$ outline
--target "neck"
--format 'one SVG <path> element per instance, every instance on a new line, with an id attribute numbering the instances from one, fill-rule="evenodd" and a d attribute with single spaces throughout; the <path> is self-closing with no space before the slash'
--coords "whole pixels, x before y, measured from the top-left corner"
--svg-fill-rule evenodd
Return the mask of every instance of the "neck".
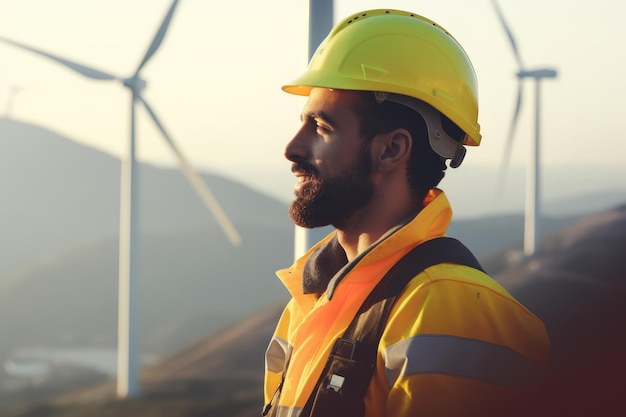
<path id="1" fill-rule="evenodd" d="M 352 260 L 392 228 L 401 224 L 414 217 L 423 207 L 422 202 L 417 202 L 406 194 L 405 198 L 401 198 L 391 190 L 387 190 L 383 195 L 373 199 L 371 203 L 353 215 L 346 225 L 337 230 L 338 241 L 344 250 L 349 261 Z"/>

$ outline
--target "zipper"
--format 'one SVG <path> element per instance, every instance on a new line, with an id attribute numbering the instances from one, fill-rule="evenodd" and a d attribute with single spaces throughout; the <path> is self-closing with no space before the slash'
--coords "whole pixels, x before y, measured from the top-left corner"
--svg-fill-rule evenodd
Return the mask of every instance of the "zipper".
<path id="1" fill-rule="evenodd" d="M 272 396 L 269 403 L 264 407 L 261 414 L 262 416 L 266 416 L 268 414 L 272 407 L 275 400 L 278 396 L 282 388 L 284 381 L 284 372 L 280 383 Z"/>

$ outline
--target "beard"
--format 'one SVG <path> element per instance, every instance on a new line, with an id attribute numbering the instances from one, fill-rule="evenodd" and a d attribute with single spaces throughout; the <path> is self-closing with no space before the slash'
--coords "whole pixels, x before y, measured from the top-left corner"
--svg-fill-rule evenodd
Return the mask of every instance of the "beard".
<path id="1" fill-rule="evenodd" d="M 354 213 L 371 201 L 374 194 L 374 185 L 371 180 L 372 166 L 368 146 L 363 146 L 354 164 L 345 170 L 342 174 L 326 179 L 321 179 L 314 167 L 303 161 L 293 163 L 292 172 L 305 172 L 312 178 L 297 194 L 289 209 L 289 213 L 292 220 L 296 225 L 306 228 L 313 228 L 331 225 L 339 229 L 343 228 Z"/>

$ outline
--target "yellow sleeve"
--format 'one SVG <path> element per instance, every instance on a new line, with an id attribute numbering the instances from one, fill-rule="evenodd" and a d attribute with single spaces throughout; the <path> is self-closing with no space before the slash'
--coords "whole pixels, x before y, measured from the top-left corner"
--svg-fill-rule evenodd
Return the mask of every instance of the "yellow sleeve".
<path id="1" fill-rule="evenodd" d="M 538 378 L 547 360 L 550 346 L 543 323 L 518 302 L 493 280 L 481 272 L 464 266 L 445 264 L 432 267 L 412 280 L 394 306 L 379 346 L 378 366 L 366 398 L 368 416 L 400 417 L 482 415 L 512 399 Z"/>

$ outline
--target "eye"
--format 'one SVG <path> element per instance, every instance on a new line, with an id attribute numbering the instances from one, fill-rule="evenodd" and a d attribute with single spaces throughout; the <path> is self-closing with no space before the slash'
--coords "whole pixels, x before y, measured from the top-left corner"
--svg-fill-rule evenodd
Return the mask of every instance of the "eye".
<path id="1" fill-rule="evenodd" d="M 331 128 L 323 123 L 319 121 L 316 121 L 316 131 L 320 134 L 327 134 L 331 132 Z"/>

